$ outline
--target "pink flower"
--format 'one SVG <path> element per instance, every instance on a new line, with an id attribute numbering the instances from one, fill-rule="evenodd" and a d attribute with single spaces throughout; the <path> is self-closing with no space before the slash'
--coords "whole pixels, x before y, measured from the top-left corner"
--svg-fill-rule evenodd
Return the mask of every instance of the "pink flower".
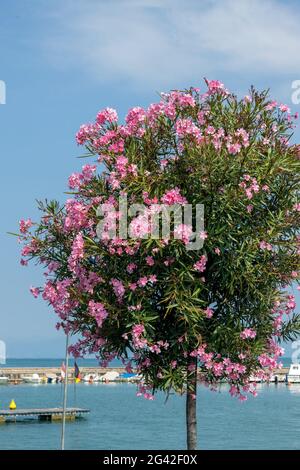
<path id="1" fill-rule="evenodd" d="M 22 219 L 21 219 L 19 223 L 20 228 L 20 232 L 24 234 L 27 233 L 28 229 L 33 225 L 31 220 L 30 218 L 26 220 Z"/>
<path id="2" fill-rule="evenodd" d="M 142 277 L 138 280 L 138 284 L 140 287 L 144 287 L 146 286 L 148 282 L 148 278 L 145 276 L 146 277 Z"/>
<path id="3" fill-rule="evenodd" d="M 164 204 L 168 205 L 181 204 L 183 205 L 187 203 L 187 199 L 180 194 L 180 189 L 177 187 L 175 187 L 175 188 L 166 192 L 161 198 L 161 202 Z"/>
<path id="4" fill-rule="evenodd" d="M 293 206 L 293 210 L 298 211 L 296 212 L 300 212 L 300 203 L 295 203 Z"/>
<path id="5" fill-rule="evenodd" d="M 183 138 L 187 136 L 194 137 L 200 142 L 201 140 L 201 132 L 199 128 L 195 125 L 191 118 L 181 118 L 177 120 L 176 125 L 176 132 L 178 136 L 178 137 Z"/>
<path id="6" fill-rule="evenodd" d="M 183 241 L 183 243 L 188 244 L 190 240 L 190 238 L 193 232 L 192 226 L 183 224 L 179 224 L 174 230 L 174 237 Z"/>
<path id="7" fill-rule="evenodd" d="M 40 292 L 39 288 L 35 287 L 30 287 L 30 291 L 34 297 L 35 298 L 37 298 L 38 297 Z"/>
<path id="8" fill-rule="evenodd" d="M 91 300 L 88 305 L 88 311 L 91 316 L 95 318 L 96 321 L 99 328 L 102 326 L 103 322 L 106 318 L 108 315 L 108 313 L 105 308 L 103 304 L 98 302 L 95 302 Z"/>
<path id="9" fill-rule="evenodd" d="M 71 189 L 76 189 L 80 187 L 81 183 L 81 179 L 79 173 L 75 173 L 71 174 L 68 180 L 70 190 Z"/>
<path id="10" fill-rule="evenodd" d="M 241 144 L 237 143 L 227 143 L 227 149 L 230 154 L 234 155 L 238 154 L 241 150 L 242 147 Z"/>
<path id="11" fill-rule="evenodd" d="M 125 293 L 125 288 L 122 282 L 122 281 L 112 278 L 114 279 L 111 279 L 110 283 L 113 287 L 114 292 L 119 301 L 121 301 Z"/>
<path id="12" fill-rule="evenodd" d="M 134 218 L 130 223 L 129 228 L 129 232 L 131 237 L 136 239 L 139 238 L 144 238 L 149 232 L 151 227 L 147 216 L 143 214 Z"/>
<path id="13" fill-rule="evenodd" d="M 81 232 L 79 233 L 78 233 L 73 242 L 71 254 L 68 259 L 68 266 L 70 270 L 70 271 L 75 272 L 75 269 L 79 260 L 84 258 L 84 240 Z"/>
<path id="14" fill-rule="evenodd" d="M 287 105 L 283 104 L 280 104 L 279 107 L 280 111 L 285 112 L 286 112 L 290 113 L 290 109 Z"/>
<path id="15" fill-rule="evenodd" d="M 240 333 L 240 337 L 243 339 L 254 339 L 256 336 L 256 331 L 250 328 L 246 328 Z"/>
<path id="16" fill-rule="evenodd" d="M 206 268 L 207 258 L 205 255 L 202 255 L 200 258 L 200 260 L 196 262 L 193 266 L 196 271 L 200 272 L 204 272 Z"/>
<path id="17" fill-rule="evenodd" d="M 266 110 L 273 110 L 277 105 L 278 104 L 277 101 L 274 100 L 272 101 L 268 104 L 265 107 Z"/>
<path id="18" fill-rule="evenodd" d="M 148 266 L 153 266 L 154 264 L 154 260 L 152 256 L 147 256 L 146 258 L 146 262 Z"/>
<path id="19" fill-rule="evenodd" d="M 199 234 L 200 239 L 204 240 L 208 238 L 208 235 L 206 231 L 201 231 Z"/>
<path id="20" fill-rule="evenodd" d="M 75 229 L 79 230 L 83 227 L 87 226 L 88 221 L 87 216 L 88 208 L 83 203 L 78 201 L 74 199 L 70 199 L 66 201 L 66 209 L 67 215 L 64 222 L 64 227 L 65 231 L 69 231 Z"/>
<path id="21" fill-rule="evenodd" d="M 212 309 L 208 307 L 208 309 L 207 307 L 204 311 L 206 318 L 210 318 L 212 317 L 214 312 L 213 309 Z"/>
<path id="22" fill-rule="evenodd" d="M 146 115 L 146 113 L 144 109 L 140 107 L 135 107 L 131 109 L 130 109 L 125 119 L 127 124 L 131 127 L 135 127 L 139 126 L 144 122 Z"/>
<path id="23" fill-rule="evenodd" d="M 260 241 L 259 245 L 260 249 L 270 251 L 272 251 L 272 245 L 263 240 L 264 241 Z"/>
<path id="24" fill-rule="evenodd" d="M 111 108 L 105 108 L 98 113 L 96 118 L 96 122 L 101 125 L 107 122 L 111 123 L 119 121 L 118 120 L 118 116 L 116 110 L 115 110 Z"/>
<path id="25" fill-rule="evenodd" d="M 135 291 L 137 288 L 137 284 L 135 283 L 131 283 L 129 284 L 129 288 L 131 291 Z"/>
<path id="26" fill-rule="evenodd" d="M 211 94 L 219 93 L 224 94 L 228 94 L 228 91 L 225 89 L 224 84 L 217 80 L 207 80 L 208 88 L 208 93 Z"/>
<path id="27" fill-rule="evenodd" d="M 214 247 L 214 252 L 218 255 L 222 254 L 221 253 L 220 249 L 217 247 L 215 249 Z"/>
<path id="28" fill-rule="evenodd" d="M 147 340 L 144 338 L 142 338 L 143 333 L 145 332 L 145 328 L 144 325 L 140 324 L 135 324 L 132 328 L 132 337 L 134 346 L 138 348 L 142 348 L 147 345 Z"/>
<path id="29" fill-rule="evenodd" d="M 126 269 L 129 274 L 133 273 L 134 271 L 137 267 L 138 266 L 134 263 L 129 263 Z"/>

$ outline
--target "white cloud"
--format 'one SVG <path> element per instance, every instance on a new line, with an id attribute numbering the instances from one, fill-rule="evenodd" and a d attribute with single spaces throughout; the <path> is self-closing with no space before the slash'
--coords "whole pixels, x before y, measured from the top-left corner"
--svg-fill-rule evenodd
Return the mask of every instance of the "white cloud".
<path id="1" fill-rule="evenodd" d="M 57 61 L 83 69 L 98 81 L 110 81 L 131 82 L 132 86 L 139 87 L 149 86 L 161 88 L 193 79 L 199 80 L 205 74 L 213 78 L 220 73 L 247 74 L 252 78 L 275 74 L 280 75 L 295 74 L 299 73 L 300 24 L 300 7 L 293 8 L 293 3 L 270 0 L 205 0 L 201 1 L 191 0 L 114 0 L 108 1 L 81 0 L 67 3 L 58 2 L 56 11 L 55 28 L 47 41 L 47 52 L 52 51 Z"/>

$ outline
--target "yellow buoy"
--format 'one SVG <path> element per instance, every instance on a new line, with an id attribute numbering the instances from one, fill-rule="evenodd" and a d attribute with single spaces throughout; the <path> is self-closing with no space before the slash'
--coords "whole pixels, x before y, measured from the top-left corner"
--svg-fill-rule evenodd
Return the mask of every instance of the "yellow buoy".
<path id="1" fill-rule="evenodd" d="M 17 408 L 16 404 L 14 400 L 15 399 L 11 400 L 9 407 L 10 410 L 13 410 Z"/>
<path id="2" fill-rule="evenodd" d="M 75 383 L 79 383 L 81 379 L 78 377 L 79 378 L 75 378 Z"/>

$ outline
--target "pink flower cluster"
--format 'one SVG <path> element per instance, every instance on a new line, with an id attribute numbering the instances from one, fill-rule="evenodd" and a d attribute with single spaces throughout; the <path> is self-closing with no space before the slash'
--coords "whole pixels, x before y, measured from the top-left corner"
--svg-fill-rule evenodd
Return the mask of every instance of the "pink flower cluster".
<path id="1" fill-rule="evenodd" d="M 22 219 L 21 219 L 19 223 L 20 228 L 20 232 L 23 234 L 26 234 L 31 226 L 33 225 L 31 220 L 30 218 L 26 220 Z"/>
<path id="2" fill-rule="evenodd" d="M 240 337 L 245 340 L 248 339 L 254 339 L 256 336 L 256 331 L 250 328 L 246 328 L 240 333 Z"/>
<path id="3" fill-rule="evenodd" d="M 101 328 L 104 320 L 108 317 L 108 313 L 103 304 L 98 302 L 95 302 L 91 300 L 88 305 L 88 309 L 89 315 L 90 315 L 95 318 L 98 327 Z"/>
<path id="4" fill-rule="evenodd" d="M 109 123 L 113 123 L 118 121 L 118 115 L 115 109 L 111 108 L 106 108 L 102 110 L 97 114 L 96 121 L 99 125 L 102 125 L 107 122 Z"/>
<path id="5" fill-rule="evenodd" d="M 31 294 L 35 297 L 33 298 L 37 298 L 39 296 L 40 290 L 39 288 L 35 287 L 30 287 L 30 290 Z"/>
<path id="6" fill-rule="evenodd" d="M 148 391 L 151 390 L 151 386 L 147 386 L 144 384 L 138 384 L 138 390 L 136 394 L 137 397 L 143 396 L 145 399 L 150 400 L 154 400 L 154 395 Z"/>
<path id="7" fill-rule="evenodd" d="M 137 324 L 132 327 L 132 333 L 131 331 L 132 336 L 132 340 L 134 345 L 137 349 L 141 349 L 145 347 L 147 344 L 147 340 L 144 338 L 142 338 L 143 333 L 144 335 L 145 329 L 144 325 L 140 324 Z"/>
<path id="8" fill-rule="evenodd" d="M 64 230 L 67 232 L 73 230 L 79 230 L 84 227 L 87 227 L 88 223 L 88 218 L 87 214 L 89 208 L 82 203 L 73 199 L 68 199 L 66 202 L 66 211 L 67 215 L 64 222 Z"/>
<path id="9" fill-rule="evenodd" d="M 240 386 L 236 385 L 236 382 L 243 383 L 243 391 L 248 391 L 253 394 L 255 390 L 249 386 L 246 374 L 247 373 L 247 369 L 246 365 L 240 362 L 233 362 L 230 358 L 226 357 L 222 359 L 220 356 L 216 356 L 211 352 L 206 351 L 208 345 L 203 344 L 189 354 L 190 356 L 198 359 L 201 364 L 201 370 L 206 372 L 208 375 L 210 383 L 217 383 L 224 377 L 229 383 L 233 381 L 232 386 L 236 388 L 231 390 L 236 392 L 233 395 L 242 400 L 247 399 L 240 391 Z"/>
<path id="10" fill-rule="evenodd" d="M 225 87 L 223 83 L 217 80 L 206 80 L 208 87 L 208 95 L 218 94 L 227 95 L 229 94 L 228 90 Z"/>
<path id="11" fill-rule="evenodd" d="M 186 137 L 190 137 L 195 138 L 197 143 L 200 144 L 203 142 L 203 138 L 202 134 L 200 130 L 196 125 L 191 118 L 181 118 L 176 121 L 176 125 L 175 125 L 177 136 L 182 139 Z"/>
<path id="12" fill-rule="evenodd" d="M 260 240 L 259 246 L 261 250 L 273 251 L 272 250 L 272 245 L 269 243 L 263 240 L 261 242 Z"/>
<path id="13" fill-rule="evenodd" d="M 87 141 L 96 139 L 98 135 L 99 129 L 99 125 L 97 124 L 85 124 L 81 126 L 80 127 L 80 128 L 76 135 L 76 140 L 78 145 L 84 145 Z"/>
<path id="14" fill-rule="evenodd" d="M 73 173 L 69 178 L 69 187 L 72 189 L 79 189 L 82 185 L 87 183 L 91 181 L 96 171 L 96 165 L 91 165 L 87 164 L 82 167 L 82 172 L 80 173 Z"/>
<path id="15" fill-rule="evenodd" d="M 260 188 L 255 177 L 251 177 L 251 176 L 247 174 L 243 176 L 243 180 L 240 184 L 239 182 L 239 187 L 240 187 L 245 190 L 246 197 L 249 199 L 252 199 L 253 197 L 253 193 L 258 193 L 260 189 Z"/>
<path id="16" fill-rule="evenodd" d="M 113 287 L 114 292 L 119 302 L 121 302 L 125 293 L 125 288 L 123 282 L 117 279 L 112 278 L 110 283 Z"/>
<path id="17" fill-rule="evenodd" d="M 204 310 L 204 311 L 206 318 L 212 318 L 214 313 L 213 309 L 208 307 Z"/>
<path id="18" fill-rule="evenodd" d="M 70 271 L 75 272 L 75 270 L 77 266 L 78 261 L 84 257 L 84 241 L 83 236 L 81 232 L 79 232 L 76 236 L 73 242 L 72 247 L 71 255 L 69 257 L 68 262 L 68 266 L 70 270 Z"/>
<path id="19" fill-rule="evenodd" d="M 187 199 L 180 194 L 180 190 L 177 186 L 173 189 L 168 191 L 161 197 L 161 201 L 163 204 L 170 205 L 178 204 L 182 205 L 187 204 Z"/>
<path id="20" fill-rule="evenodd" d="M 188 244 L 193 233 L 192 225 L 180 224 L 174 228 L 174 238 L 178 239 L 183 241 L 184 244 Z"/>
<path id="21" fill-rule="evenodd" d="M 43 288 L 43 292 L 42 296 L 44 300 L 48 301 L 52 306 L 57 314 L 64 320 L 66 320 L 71 311 L 78 305 L 78 302 L 70 298 L 69 288 L 72 284 L 72 279 L 67 278 L 62 281 L 58 281 L 55 283 L 51 281 L 47 281 Z"/>
<path id="22" fill-rule="evenodd" d="M 140 137 L 144 134 L 145 130 L 142 126 L 145 120 L 147 115 L 145 110 L 143 108 L 139 107 L 135 107 L 131 109 L 130 109 L 125 119 L 127 124 L 126 128 L 127 132 L 131 135 L 136 135 L 134 136 Z"/>
<path id="23" fill-rule="evenodd" d="M 202 255 L 198 261 L 193 265 L 194 269 L 199 272 L 204 272 L 206 268 L 207 259 L 206 255 Z"/>

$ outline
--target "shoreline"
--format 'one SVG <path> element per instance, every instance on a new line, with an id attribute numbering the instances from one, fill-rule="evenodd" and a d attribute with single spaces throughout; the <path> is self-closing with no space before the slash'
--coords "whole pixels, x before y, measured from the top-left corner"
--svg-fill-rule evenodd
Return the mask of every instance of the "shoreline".
<path id="1" fill-rule="evenodd" d="M 8 383 L 13 384 L 18 384 L 24 382 L 24 377 L 32 376 L 34 374 L 38 374 L 43 380 L 47 380 L 47 375 L 56 375 L 57 377 L 61 377 L 61 367 L 52 367 L 7 367 L 0 369 L 0 377 L 3 376 L 8 377 Z M 125 367 L 109 367 L 91 366 L 86 367 L 80 367 L 80 374 L 81 378 L 87 375 L 91 374 L 95 374 L 100 376 L 106 374 L 107 372 L 114 371 L 118 372 L 120 374 L 126 373 Z M 284 366 L 283 368 L 275 370 L 274 374 L 281 378 L 286 377 L 290 368 Z M 68 373 L 68 381 L 72 383 L 75 379 L 75 371 L 74 366 L 70 366 Z M 118 377 L 118 381 L 122 381 L 122 379 Z"/>

